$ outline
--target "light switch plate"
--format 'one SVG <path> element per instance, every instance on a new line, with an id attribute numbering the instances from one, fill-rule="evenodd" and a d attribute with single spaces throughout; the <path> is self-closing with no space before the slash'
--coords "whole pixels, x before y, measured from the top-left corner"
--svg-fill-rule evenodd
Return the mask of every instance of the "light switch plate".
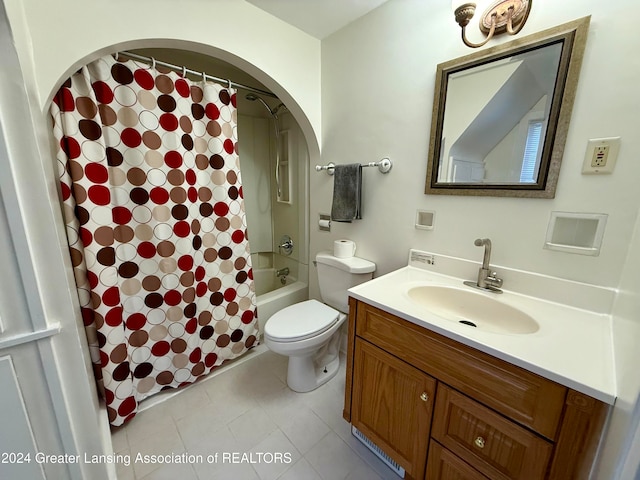
<path id="1" fill-rule="evenodd" d="M 609 138 L 590 139 L 588 142 L 582 169 L 582 174 L 608 174 L 612 173 L 614 167 L 617 159 L 620 143 L 620 137 L 607 137 Z"/>

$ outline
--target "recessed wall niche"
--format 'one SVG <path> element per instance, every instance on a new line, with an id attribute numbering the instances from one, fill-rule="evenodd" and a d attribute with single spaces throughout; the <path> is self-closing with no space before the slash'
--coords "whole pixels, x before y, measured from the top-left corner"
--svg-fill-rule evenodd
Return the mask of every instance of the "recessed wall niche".
<path id="1" fill-rule="evenodd" d="M 586 213 L 556 212 L 552 212 L 550 218 L 544 247 L 548 249 L 571 253 L 594 256 L 599 255 L 603 239 L 607 216 L 606 214 Z"/>

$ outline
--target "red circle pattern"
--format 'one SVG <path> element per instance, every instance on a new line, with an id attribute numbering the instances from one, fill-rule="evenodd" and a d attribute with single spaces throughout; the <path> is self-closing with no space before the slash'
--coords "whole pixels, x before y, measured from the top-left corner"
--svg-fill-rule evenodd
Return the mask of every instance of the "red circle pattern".
<path id="1" fill-rule="evenodd" d="M 110 423 L 116 427 L 135 417 L 139 401 L 163 389 L 190 384 L 225 361 L 242 354 L 257 343 L 256 306 L 237 153 L 235 92 L 217 84 L 194 83 L 174 72 L 158 71 L 134 60 L 117 61 L 108 55 L 65 81 L 51 105 L 61 173 L 60 180 L 72 262 L 96 376 L 107 403 Z M 226 201 L 217 200 L 214 190 L 221 187 L 230 194 Z"/>

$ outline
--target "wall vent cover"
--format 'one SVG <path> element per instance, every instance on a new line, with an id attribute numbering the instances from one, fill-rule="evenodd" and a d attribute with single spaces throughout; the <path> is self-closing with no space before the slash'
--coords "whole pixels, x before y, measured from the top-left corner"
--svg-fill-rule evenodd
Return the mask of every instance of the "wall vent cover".
<path id="1" fill-rule="evenodd" d="M 354 426 L 352 426 L 352 434 L 385 463 L 401 478 L 404 478 L 405 474 L 405 470 L 382 450 Z"/>

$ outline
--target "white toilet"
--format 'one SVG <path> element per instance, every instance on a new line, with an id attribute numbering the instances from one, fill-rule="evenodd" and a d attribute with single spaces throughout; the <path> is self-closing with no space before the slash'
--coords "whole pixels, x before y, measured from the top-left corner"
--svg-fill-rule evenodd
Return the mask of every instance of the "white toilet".
<path id="1" fill-rule="evenodd" d="M 371 279 L 376 265 L 369 261 L 358 257 L 342 258 L 335 257 L 328 252 L 319 252 L 316 257 L 317 269 L 321 296 L 324 303 L 312 299 L 289 306 L 277 312 L 267 320 L 264 330 L 264 339 L 268 348 L 274 352 L 289 357 L 287 383 L 292 390 L 299 392 L 307 392 L 315 389 L 336 375 L 339 366 L 340 328 L 347 317 L 348 309 L 348 289 Z"/>

